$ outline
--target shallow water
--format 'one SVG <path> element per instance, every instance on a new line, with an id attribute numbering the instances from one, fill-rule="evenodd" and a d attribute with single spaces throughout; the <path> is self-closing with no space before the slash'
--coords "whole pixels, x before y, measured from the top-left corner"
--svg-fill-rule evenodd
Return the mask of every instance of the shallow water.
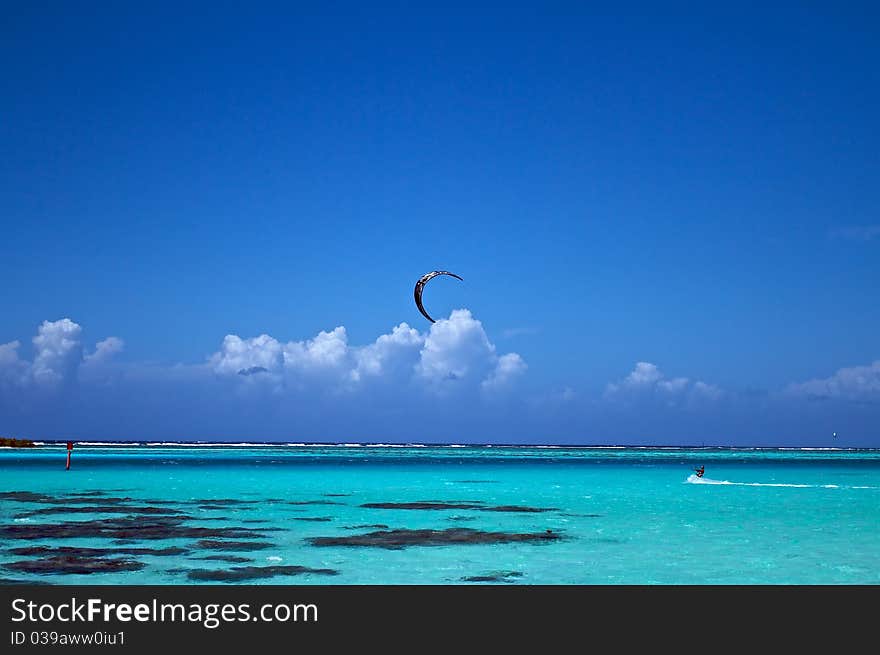
<path id="1" fill-rule="evenodd" d="M 0 449 L 0 580 L 61 584 L 149 584 L 238 582 L 252 584 L 434 584 L 489 583 L 508 584 L 880 584 L 880 450 L 479 447 L 429 447 L 137 445 L 76 445 L 70 471 L 64 471 L 65 447 L 49 444 L 30 450 Z M 124 569 L 90 573 L 61 572 L 87 547 L 132 551 L 92 553 L 72 564 Z M 363 535 L 368 545 L 321 545 L 321 538 L 349 538 Z M 703 479 L 692 475 L 693 466 L 706 465 Z"/>

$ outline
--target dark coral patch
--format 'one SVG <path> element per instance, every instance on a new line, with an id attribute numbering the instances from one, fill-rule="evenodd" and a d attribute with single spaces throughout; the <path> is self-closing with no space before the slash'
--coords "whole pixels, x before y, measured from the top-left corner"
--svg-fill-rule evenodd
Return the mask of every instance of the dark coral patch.
<path id="1" fill-rule="evenodd" d="M 84 492 L 67 496 L 52 496 L 45 494 L 26 491 L 16 491 L 12 492 L 4 492 L 0 493 L 0 500 L 20 502 L 48 504 L 56 505 L 59 504 L 83 504 L 94 501 L 98 501 L 103 504 L 114 504 L 130 502 L 134 499 L 127 497 L 108 497 L 103 495 L 98 498 L 94 493 L 88 492 Z"/>
<path id="2" fill-rule="evenodd" d="M 66 546 L 55 548 L 44 546 L 31 546 L 9 549 L 9 553 L 17 555 L 39 555 L 62 556 L 91 557 L 102 557 L 112 555 L 137 555 L 170 556 L 184 555 L 190 552 L 186 549 L 178 547 L 170 547 L 161 549 L 147 548 L 83 548 Z"/>
<path id="3" fill-rule="evenodd" d="M 481 508 L 485 511 L 501 512 L 524 513 L 538 513 L 550 511 L 554 511 L 558 508 L 539 508 L 526 506 L 508 505 L 496 506 Z"/>
<path id="4" fill-rule="evenodd" d="M 546 542 L 561 539 L 560 534 L 549 531 L 538 533 L 516 533 L 483 531 L 466 528 L 451 528 L 443 530 L 421 529 L 402 529 L 373 532 L 359 535 L 331 537 L 318 537 L 307 539 L 312 545 L 321 547 L 326 546 L 374 547 L 395 549 L 413 546 L 430 546 L 480 544 L 500 544 L 522 542 Z"/>
<path id="5" fill-rule="evenodd" d="M 0 578 L 0 585 L 47 585 L 52 583 L 44 581 L 38 581 L 15 579 L 4 578 Z"/>
<path id="6" fill-rule="evenodd" d="M 264 542 L 236 541 L 206 540 L 200 540 L 195 545 L 196 548 L 210 550 L 239 551 L 249 551 L 260 550 L 276 546 L 270 543 Z"/>
<path id="7" fill-rule="evenodd" d="M 260 567 L 253 566 L 247 567 L 234 567 L 224 570 L 207 570 L 199 569 L 190 571 L 188 577 L 193 580 L 225 582 L 236 582 L 280 576 L 288 576 L 306 574 L 337 575 L 338 571 L 331 569 L 315 569 L 301 566 L 281 565 Z"/>
<path id="8" fill-rule="evenodd" d="M 291 520 L 299 521 L 314 522 L 328 522 L 333 520 L 332 517 L 292 517 Z"/>
<path id="9" fill-rule="evenodd" d="M 222 499 L 199 499 L 191 501 L 195 504 L 221 505 L 225 506 L 234 505 L 244 505 L 253 504 L 257 501 L 228 498 L 224 498 Z"/>
<path id="10" fill-rule="evenodd" d="M 360 529 L 366 529 L 381 530 L 388 529 L 389 526 L 384 524 L 369 524 L 365 525 L 347 526 L 343 529 L 351 530 Z"/>
<path id="11" fill-rule="evenodd" d="M 94 506 L 70 506 L 50 507 L 42 508 L 22 513 L 15 515 L 15 518 L 24 518 L 42 515 L 84 513 L 111 513 L 145 515 L 178 515 L 183 513 L 179 510 L 145 506 L 111 505 L 96 505 Z"/>
<path id="12" fill-rule="evenodd" d="M 510 571 L 508 572 L 495 572 L 484 575 L 471 576 L 462 578 L 462 581 L 469 582 L 501 582 L 508 583 L 512 582 L 511 578 L 515 578 L 522 577 L 523 573 L 516 571 Z"/>
<path id="13" fill-rule="evenodd" d="M 318 505 L 343 505 L 344 503 L 329 500 L 317 499 L 319 500 L 299 501 L 288 501 L 289 505 L 299 506 Z"/>
<path id="14" fill-rule="evenodd" d="M 58 555 L 39 559 L 14 562 L 6 564 L 4 568 L 16 571 L 39 574 L 85 574 L 127 571 L 135 571 L 144 568 L 144 564 L 133 560 L 121 558 L 117 559 L 98 557 L 84 557 L 73 555 Z"/>
<path id="15" fill-rule="evenodd" d="M 360 507 L 379 509 L 424 510 L 474 510 L 500 512 L 531 513 L 537 513 L 551 511 L 558 508 L 540 508 L 514 505 L 492 506 L 486 506 L 478 501 L 447 502 L 441 501 L 418 501 L 416 502 L 395 502 L 365 503 Z"/>
<path id="16" fill-rule="evenodd" d="M 462 509 L 482 509 L 481 505 L 470 503 L 452 503 L 437 501 L 420 501 L 416 502 L 400 502 L 402 503 L 393 502 L 365 503 L 360 506 L 364 508 L 379 509 L 423 510 L 439 510 Z"/>
<path id="17" fill-rule="evenodd" d="M 221 561 L 232 563 L 246 563 L 254 561 L 246 557 L 230 555 L 211 555 L 195 558 L 200 560 Z"/>
<path id="18" fill-rule="evenodd" d="M 0 500 L 14 501 L 19 502 L 27 502 L 40 503 L 53 502 L 53 498 L 44 494 L 25 491 L 15 491 L 11 492 L 4 492 L 0 493 Z"/>
<path id="19" fill-rule="evenodd" d="M 24 524 L 0 526 L 0 538 L 37 540 L 38 539 L 63 538 L 153 539 L 192 538 L 246 538 L 259 536 L 263 533 L 258 529 L 222 527 L 218 528 L 184 526 L 182 517 L 156 517 L 124 517 L 86 521 L 45 524 Z"/>
<path id="20" fill-rule="evenodd" d="M 202 522 L 227 522 L 235 519 L 225 516 L 197 516 L 195 517 L 188 517 L 195 521 Z M 241 521 L 243 523 L 247 521 Z"/>

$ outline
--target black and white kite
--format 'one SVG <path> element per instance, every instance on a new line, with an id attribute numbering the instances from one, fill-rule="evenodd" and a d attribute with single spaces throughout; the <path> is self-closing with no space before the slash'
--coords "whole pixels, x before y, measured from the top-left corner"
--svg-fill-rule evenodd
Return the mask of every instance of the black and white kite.
<path id="1" fill-rule="evenodd" d="M 422 293 L 427 282 L 433 278 L 440 275 L 448 275 L 462 281 L 461 277 L 453 273 L 446 271 L 433 271 L 426 274 L 419 279 L 415 285 L 414 294 L 415 302 L 417 307 L 423 316 L 425 316 L 430 322 L 434 323 L 435 321 L 426 311 L 422 302 Z"/>

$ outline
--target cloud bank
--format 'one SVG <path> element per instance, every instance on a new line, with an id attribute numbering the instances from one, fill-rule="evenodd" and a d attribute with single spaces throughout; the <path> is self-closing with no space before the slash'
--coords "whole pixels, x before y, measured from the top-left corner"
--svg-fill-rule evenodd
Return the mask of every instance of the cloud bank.
<path id="1" fill-rule="evenodd" d="M 668 378 L 654 363 L 640 361 L 624 379 L 607 385 L 604 394 L 605 399 L 611 401 L 653 399 L 669 405 L 684 403 L 692 404 L 702 401 L 714 401 L 722 397 L 723 391 L 716 386 L 698 380 L 693 382 L 687 377 Z"/>
<path id="2" fill-rule="evenodd" d="M 816 379 L 790 385 L 786 390 L 788 394 L 813 399 L 827 400 L 834 399 L 859 402 L 880 403 L 880 359 L 866 366 L 858 366 L 840 369 L 832 376 L 822 379 Z"/>
<path id="3" fill-rule="evenodd" d="M 78 377 L 81 367 L 98 365 L 110 361 L 112 357 L 123 349 L 123 341 L 116 337 L 110 337 L 97 343 L 94 352 L 85 355 L 81 338 L 82 330 L 80 325 L 67 318 L 54 321 L 43 321 L 32 340 L 34 352 L 33 361 L 26 361 L 19 356 L 20 342 L 16 340 L 5 344 L 0 344 L 0 385 L 4 385 L 8 394 L 11 387 L 49 390 L 71 383 Z"/>
<path id="4" fill-rule="evenodd" d="M 209 357 L 209 363 L 216 376 L 264 377 L 271 380 L 276 388 L 291 389 L 320 386 L 331 391 L 352 391 L 364 386 L 392 381 L 402 386 L 416 387 L 436 393 L 450 392 L 457 389 L 478 387 L 488 392 L 499 391 L 507 387 L 526 370 L 526 364 L 518 353 L 509 353 L 499 356 L 480 322 L 467 309 L 457 309 L 446 319 L 440 319 L 424 334 L 404 323 L 395 326 L 390 333 L 380 335 L 374 342 L 364 346 L 349 345 L 346 328 L 339 326 L 330 331 L 322 331 L 312 339 L 284 343 L 266 334 L 251 338 L 229 335 L 225 337 L 220 349 Z"/>
<path id="5" fill-rule="evenodd" d="M 48 438 L 175 440 L 244 440 L 551 443 L 648 444 L 718 443 L 777 444 L 786 439 L 800 444 L 812 433 L 818 441 L 836 432 L 877 440 L 871 427 L 880 424 L 880 362 L 841 369 L 829 377 L 789 385 L 778 392 L 748 393 L 724 389 L 698 378 L 666 374 L 657 364 L 639 360 L 626 375 L 592 391 L 571 380 L 526 381 L 536 367 L 518 352 L 500 352 L 480 321 L 466 309 L 459 309 L 422 331 L 402 322 L 364 344 L 353 344 L 342 324 L 302 339 L 284 340 L 268 334 L 226 336 L 198 362 L 169 364 L 125 361 L 123 339 L 111 335 L 91 345 L 85 343 L 81 326 L 69 318 L 41 322 L 27 349 L 18 339 L 0 345 L 0 435 Z"/>

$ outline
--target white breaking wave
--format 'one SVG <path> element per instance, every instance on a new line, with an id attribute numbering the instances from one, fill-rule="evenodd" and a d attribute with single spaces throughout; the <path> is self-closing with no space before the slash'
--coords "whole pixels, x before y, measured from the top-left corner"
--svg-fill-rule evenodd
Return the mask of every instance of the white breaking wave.
<path id="1" fill-rule="evenodd" d="M 117 442 L 91 441 L 74 441 L 75 445 L 80 446 L 89 446 L 112 447 L 138 447 L 142 444 L 138 442 L 123 442 L 115 441 Z M 54 445 L 62 447 L 66 445 L 60 442 Z"/>

